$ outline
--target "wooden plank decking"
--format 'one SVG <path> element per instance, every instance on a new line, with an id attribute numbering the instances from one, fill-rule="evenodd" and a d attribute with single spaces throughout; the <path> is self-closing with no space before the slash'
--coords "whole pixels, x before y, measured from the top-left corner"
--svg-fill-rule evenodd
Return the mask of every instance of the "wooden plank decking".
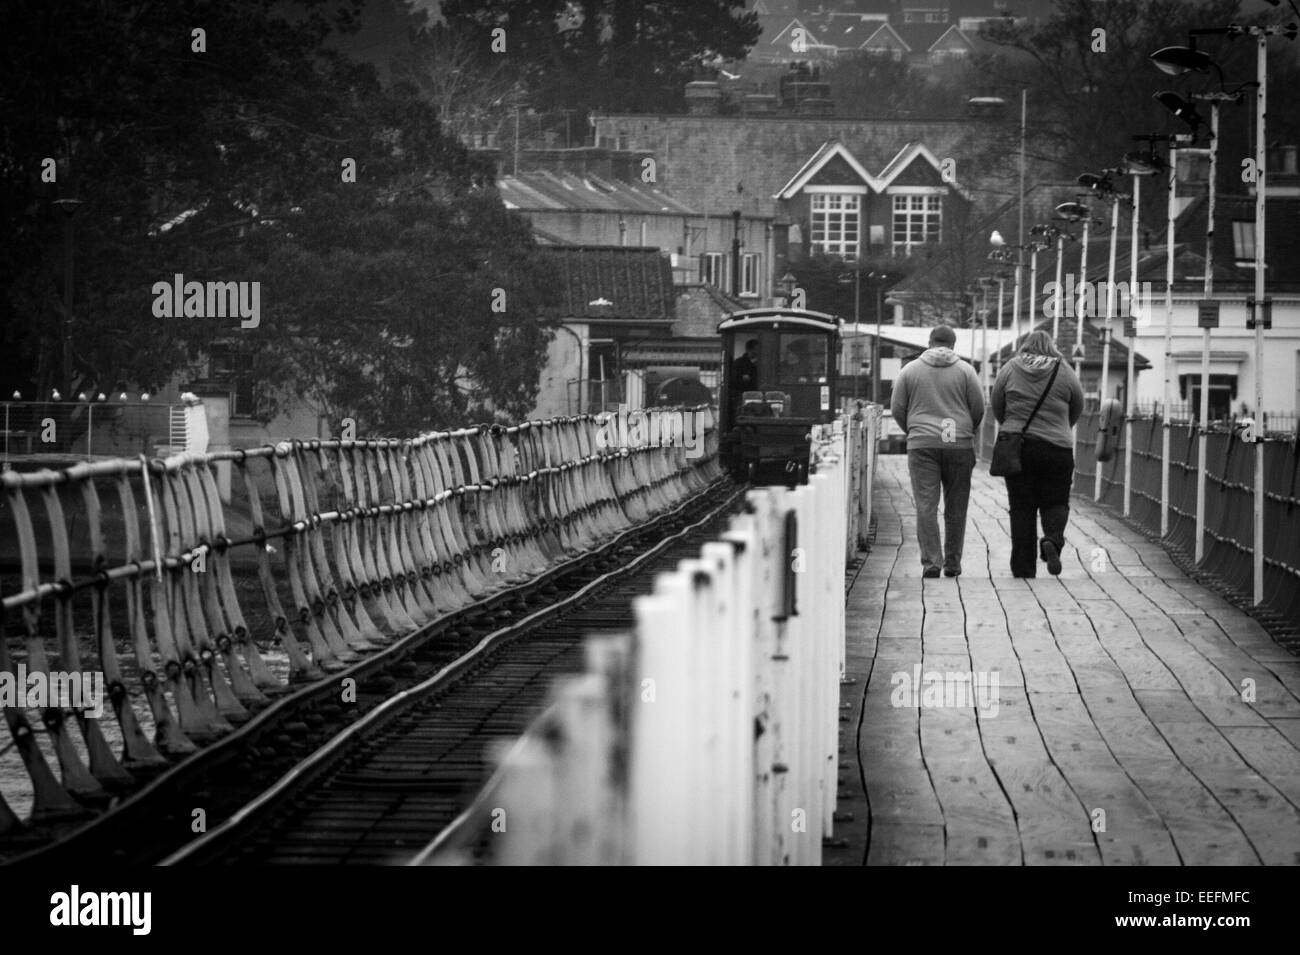
<path id="1" fill-rule="evenodd" d="M 839 849 L 827 849 L 827 864 L 1276 864 L 1300 864 L 1300 660 L 1276 644 L 1254 620 L 1182 573 L 1159 546 L 1138 536 L 1107 511 L 1077 499 L 1073 502 L 1061 577 L 1011 578 L 1004 484 L 977 467 L 961 578 L 922 579 L 905 456 L 882 456 L 876 491 L 877 540 L 849 596 L 848 674 L 857 681 L 845 686 Z M 919 663 L 923 672 L 962 673 L 997 681 L 997 690 L 960 705 L 894 706 L 895 685 Z M 1254 680 L 1255 700 L 1242 701 L 1246 680 Z"/>

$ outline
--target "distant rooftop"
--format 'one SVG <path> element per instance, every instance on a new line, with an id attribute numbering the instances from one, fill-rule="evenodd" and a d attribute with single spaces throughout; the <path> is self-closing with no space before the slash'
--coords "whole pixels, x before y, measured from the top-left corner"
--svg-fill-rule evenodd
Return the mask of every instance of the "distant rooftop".
<path id="1" fill-rule="evenodd" d="M 641 213 L 662 213 L 676 215 L 698 215 L 695 210 L 652 185 L 632 183 L 609 179 L 592 174 L 556 173 L 545 169 L 504 176 L 497 181 L 497 188 L 507 208 L 524 211 L 558 210 L 563 211 L 607 211 Z"/>

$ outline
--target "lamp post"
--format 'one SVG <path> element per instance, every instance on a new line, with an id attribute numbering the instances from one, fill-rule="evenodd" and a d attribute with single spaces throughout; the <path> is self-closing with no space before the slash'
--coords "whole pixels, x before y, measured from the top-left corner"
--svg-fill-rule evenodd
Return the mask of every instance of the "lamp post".
<path id="1" fill-rule="evenodd" d="M 1054 236 L 1058 230 L 1049 225 L 1039 224 L 1031 228 L 1031 239 L 1027 246 L 1030 252 L 1030 294 L 1028 298 L 1028 313 L 1026 325 L 1027 333 L 1033 330 L 1036 318 L 1036 306 L 1035 302 L 1038 288 L 1037 282 L 1038 254 L 1050 246 L 1050 237 Z"/>
<path id="2" fill-rule="evenodd" d="M 881 351 L 881 343 L 883 308 L 883 292 L 884 284 L 889 278 L 888 273 L 878 273 L 874 271 L 868 274 L 868 279 L 874 279 L 876 291 L 876 336 L 873 351 L 873 372 L 872 379 L 873 403 L 880 403 Z"/>
<path id="3" fill-rule="evenodd" d="M 1080 176 L 1078 181 L 1088 186 L 1097 194 L 1109 197 L 1111 202 L 1111 227 L 1107 279 L 1107 300 L 1101 335 L 1102 339 L 1102 360 L 1098 393 L 1098 410 L 1107 397 L 1109 389 L 1109 373 L 1110 343 L 1113 321 L 1116 311 L 1116 286 L 1115 279 L 1119 213 L 1121 195 L 1114 190 L 1110 175 L 1115 171 L 1107 169 L 1101 176 L 1086 174 Z M 1101 495 L 1102 469 L 1098 466 L 1094 472 L 1094 500 L 1099 500 Z"/>
<path id="4" fill-rule="evenodd" d="M 1254 296 L 1248 303 L 1249 314 L 1248 325 L 1255 332 L 1254 355 L 1255 425 L 1251 436 L 1255 444 L 1255 472 L 1253 510 L 1253 603 L 1263 602 L 1264 564 L 1264 444 L 1262 428 L 1264 331 L 1268 324 L 1270 302 L 1265 298 L 1266 174 L 1267 37 L 1281 34 L 1294 42 L 1298 32 L 1297 24 L 1293 22 L 1285 25 L 1243 27 L 1239 25 L 1190 31 L 1193 47 L 1167 47 L 1150 56 L 1158 67 L 1170 74 L 1207 70 L 1212 65 L 1222 74 L 1216 63 L 1206 54 L 1194 48 L 1196 36 L 1215 35 L 1234 37 L 1249 34 L 1256 39 L 1256 103 L 1255 184 L 1256 188 Z M 1289 0 L 1292 11 L 1300 17 L 1293 0 Z M 1280 0 L 1268 0 L 1274 7 Z"/>
<path id="5" fill-rule="evenodd" d="M 1144 176 L 1156 174 L 1161 160 L 1151 151 L 1146 154 L 1132 153 L 1126 155 L 1125 162 L 1133 184 L 1133 213 L 1131 219 L 1129 300 L 1129 313 L 1126 317 L 1124 333 L 1128 343 L 1125 393 L 1124 488 L 1123 511 L 1125 518 L 1131 515 L 1132 464 L 1132 427 L 1135 380 L 1136 322 L 1134 302 L 1138 287 L 1139 227 L 1141 182 Z"/>
<path id="6" fill-rule="evenodd" d="M 1055 211 L 1058 217 L 1073 223 L 1082 222 L 1080 278 L 1077 298 L 1074 303 L 1076 326 L 1076 343 L 1073 353 L 1073 358 L 1076 374 L 1078 375 L 1083 354 L 1082 332 L 1085 307 L 1084 298 L 1087 288 L 1087 257 L 1090 225 L 1093 221 L 1090 207 L 1082 202 L 1075 201 L 1058 204 Z"/>
<path id="7" fill-rule="evenodd" d="M 1197 428 L 1198 457 L 1196 487 L 1194 546 L 1194 562 L 1200 564 L 1204 556 L 1206 493 L 1206 477 L 1209 425 L 1209 385 L 1212 329 L 1218 326 L 1218 310 L 1213 293 L 1215 211 L 1217 168 L 1217 155 L 1220 99 L 1218 94 L 1204 94 L 1200 97 L 1211 101 L 1211 114 L 1208 155 L 1207 212 L 1205 267 L 1203 297 L 1198 309 L 1198 322 L 1202 330 L 1200 374 L 1200 395 Z M 1195 134 L 1203 122 L 1192 103 L 1172 92 L 1164 91 L 1156 94 L 1154 98 L 1189 125 Z M 1223 92 L 1222 97 L 1229 100 L 1235 97 Z M 1165 51 L 1158 51 L 1154 56 L 1159 57 Z"/>
<path id="8" fill-rule="evenodd" d="M 1063 294 L 1062 281 L 1064 241 L 1068 235 L 1072 240 L 1072 235 L 1062 230 L 1057 238 L 1056 261 L 1056 296 L 1053 326 L 1053 342 L 1059 349 L 1059 324 L 1063 302 Z"/>
<path id="9" fill-rule="evenodd" d="M 1035 276 L 1032 281 L 1036 284 L 1037 253 L 1050 248 L 1053 241 L 1056 243 L 1055 286 L 1053 305 L 1053 316 L 1052 337 L 1054 344 L 1058 344 L 1060 319 L 1063 299 L 1062 279 L 1063 275 L 1063 251 L 1066 240 L 1075 240 L 1072 234 L 1051 222 L 1033 226 L 1031 233 L 1034 237 L 1034 247 L 1031 262 Z M 1033 319 L 1032 302 L 1031 304 L 1031 324 Z"/>
<path id="10" fill-rule="evenodd" d="M 1202 329 L 1198 442 L 1194 560 L 1198 565 L 1204 558 L 1209 410 L 1211 341 L 1212 329 L 1220 326 L 1218 302 L 1213 298 L 1215 218 L 1217 182 L 1217 158 L 1219 135 L 1219 107 L 1222 102 L 1241 102 L 1240 89 L 1229 93 L 1224 87 L 1222 71 L 1208 56 L 1192 48 L 1163 48 L 1150 57 L 1165 74 L 1176 75 L 1192 70 L 1203 72 L 1212 65 L 1220 74 L 1220 91 L 1192 94 L 1191 100 L 1210 101 L 1211 107 L 1208 158 L 1206 253 L 1203 298 L 1198 309 L 1198 322 Z M 1154 98 L 1190 126 L 1194 135 L 1203 123 L 1192 102 L 1169 90 L 1156 93 Z"/>

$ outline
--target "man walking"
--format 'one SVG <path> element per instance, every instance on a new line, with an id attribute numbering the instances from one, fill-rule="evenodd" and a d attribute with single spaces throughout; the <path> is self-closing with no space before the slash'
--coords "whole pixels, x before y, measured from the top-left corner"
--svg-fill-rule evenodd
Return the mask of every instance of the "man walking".
<path id="1" fill-rule="evenodd" d="M 917 512 L 917 531 L 924 577 L 957 576 L 961 573 L 961 561 L 972 473 L 975 465 L 974 436 L 984 415 L 984 399 L 978 377 L 969 363 L 958 358 L 953 349 L 957 338 L 950 327 L 940 324 L 931 330 L 928 349 L 901 370 L 893 386 L 891 409 L 894 420 L 907 435 L 908 466 Z M 941 489 L 944 503 L 944 536 L 941 542 L 937 514 Z"/>

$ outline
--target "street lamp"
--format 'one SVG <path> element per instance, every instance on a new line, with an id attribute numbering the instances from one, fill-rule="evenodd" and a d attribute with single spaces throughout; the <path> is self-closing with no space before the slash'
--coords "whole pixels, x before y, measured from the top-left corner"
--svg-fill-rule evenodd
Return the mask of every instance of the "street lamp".
<path id="1" fill-rule="evenodd" d="M 1066 240 L 1074 241 L 1074 236 L 1067 231 L 1049 223 L 1036 225 L 1031 228 L 1031 235 L 1035 236 L 1039 243 L 1031 259 L 1031 269 L 1034 274 L 1031 282 L 1036 283 L 1036 252 L 1049 247 L 1052 240 L 1056 240 L 1056 291 L 1054 299 L 1054 310 L 1052 336 L 1054 344 L 1058 344 L 1059 332 L 1059 322 L 1062 309 L 1063 290 L 1062 286 L 1063 256 L 1064 244 Z M 1033 315 L 1031 304 L 1031 324 Z"/>
<path id="2" fill-rule="evenodd" d="M 1028 301 L 1029 310 L 1026 327 L 1029 331 L 1033 330 L 1036 317 L 1037 273 L 1037 258 L 1039 253 L 1050 247 L 1051 241 L 1061 231 L 1052 226 L 1039 223 L 1030 228 L 1031 238 L 1028 247 L 1030 252 L 1031 266 L 1030 293 Z"/>
<path id="3" fill-rule="evenodd" d="M 1256 191 L 1254 296 L 1247 302 L 1249 313 L 1248 324 L 1255 332 L 1254 378 L 1256 426 L 1252 438 L 1256 443 L 1253 509 L 1253 603 L 1263 602 L 1264 564 L 1264 446 L 1262 429 L 1264 336 L 1271 304 L 1265 296 L 1266 171 L 1267 37 L 1281 34 L 1294 42 L 1298 31 L 1297 23 L 1293 22 L 1284 25 L 1244 27 L 1235 23 L 1226 27 L 1190 30 L 1193 44 L 1196 37 L 1212 35 L 1235 37 L 1248 34 L 1256 39 L 1256 108 L 1255 183 Z M 1173 75 L 1218 65 L 1211 59 L 1192 48 L 1167 47 L 1151 57 L 1160 69 Z M 1293 0 L 1287 0 L 1294 14 L 1300 15 Z M 1267 0 L 1276 7 L 1280 0 Z"/>
<path id="4" fill-rule="evenodd" d="M 1002 339 L 1004 307 L 1004 290 L 1005 282 L 1012 274 L 1004 270 L 998 270 L 993 277 L 998 283 L 997 337 L 999 351 L 1002 346 Z M 1011 260 L 1010 254 L 1000 251 L 994 251 L 989 254 L 988 259 L 995 264 L 1004 265 L 1009 264 Z M 1014 357 L 1016 341 L 1012 338 L 1011 349 Z"/>
<path id="5" fill-rule="evenodd" d="M 874 279 L 876 290 L 876 337 L 873 352 L 873 370 L 872 381 L 873 403 L 880 403 L 881 353 L 881 342 L 883 307 L 883 287 L 890 277 L 887 273 L 871 271 L 868 275 L 868 279 Z"/>
<path id="6" fill-rule="evenodd" d="M 1211 102 L 1211 112 L 1208 155 L 1207 216 L 1204 293 L 1198 308 L 1198 322 L 1202 329 L 1198 442 L 1198 467 L 1197 476 L 1194 560 L 1198 565 L 1204 558 L 1207 447 L 1209 430 L 1209 385 L 1212 329 L 1219 326 L 1219 305 L 1213 298 L 1214 244 L 1217 179 L 1217 156 L 1219 137 L 1219 107 L 1222 102 L 1241 102 L 1241 91 L 1229 92 L 1223 89 L 1223 77 L 1220 69 L 1220 91 L 1192 95 L 1192 99 L 1205 100 Z M 1197 134 L 1204 121 L 1189 101 L 1172 92 L 1162 92 L 1154 96 Z M 1199 57 L 1219 69 L 1207 55 L 1193 49 L 1165 48 L 1152 57 L 1165 56 L 1175 62 L 1199 62 Z M 1205 66 L 1192 66 L 1188 68 L 1204 71 Z"/>
<path id="7" fill-rule="evenodd" d="M 1125 155 L 1125 166 L 1133 182 L 1133 213 L 1131 221 L 1129 302 L 1129 313 L 1124 322 L 1124 334 L 1128 341 L 1125 395 L 1125 449 L 1123 514 L 1128 517 L 1131 511 L 1132 463 L 1132 426 L 1135 380 L 1136 322 L 1134 303 L 1138 287 L 1139 227 L 1141 182 L 1144 176 L 1155 175 L 1164 164 L 1154 153 L 1154 138 L 1152 138 L 1147 153 L 1130 153 Z"/>
<path id="8" fill-rule="evenodd" d="M 1087 261 L 1090 225 L 1097 220 L 1092 219 L 1090 206 L 1077 201 L 1061 203 L 1055 209 L 1058 217 L 1073 223 L 1082 222 L 1080 278 L 1078 299 L 1075 305 L 1076 341 L 1073 352 L 1073 359 L 1076 376 L 1080 375 L 1081 364 L 1084 353 L 1083 338 L 1083 328 L 1084 314 L 1086 310 L 1084 297 L 1087 290 Z"/>
<path id="9" fill-rule="evenodd" d="M 1117 170 L 1105 169 L 1100 176 L 1087 172 L 1078 177 L 1079 182 L 1089 187 L 1094 193 L 1111 200 L 1111 227 L 1107 279 L 1107 304 L 1101 333 L 1102 341 L 1102 360 L 1098 396 L 1098 410 L 1107 398 L 1109 387 L 1109 365 L 1112 324 L 1116 309 L 1116 292 L 1115 279 L 1119 208 L 1122 195 L 1115 190 L 1111 177 Z M 1101 495 L 1102 469 L 1097 467 L 1094 473 L 1094 500 L 1099 500 Z"/>

